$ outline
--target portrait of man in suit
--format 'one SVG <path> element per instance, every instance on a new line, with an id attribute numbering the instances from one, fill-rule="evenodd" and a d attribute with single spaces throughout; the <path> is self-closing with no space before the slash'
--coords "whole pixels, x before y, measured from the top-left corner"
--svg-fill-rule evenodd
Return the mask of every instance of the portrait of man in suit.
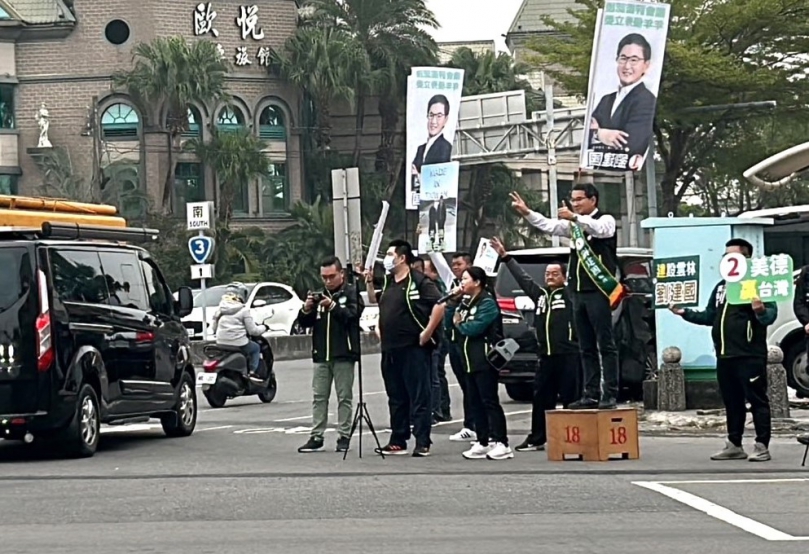
<path id="1" fill-rule="evenodd" d="M 619 84 L 618 90 L 603 96 L 592 113 L 590 124 L 589 147 L 598 152 L 607 152 L 628 155 L 628 169 L 639 170 L 653 134 L 653 126 L 656 104 L 656 97 L 645 85 L 643 81 L 651 65 L 651 46 L 645 37 L 637 33 L 632 33 L 625 36 L 618 44 L 616 61 Z"/>
<path id="2" fill-rule="evenodd" d="M 432 97 L 428 102 L 427 117 L 427 124 L 428 138 L 426 142 L 418 147 L 411 165 L 412 185 L 412 190 L 417 193 L 420 189 L 421 166 L 451 162 L 452 142 L 443 137 L 443 132 L 449 117 L 450 105 L 446 96 L 439 94 Z"/>

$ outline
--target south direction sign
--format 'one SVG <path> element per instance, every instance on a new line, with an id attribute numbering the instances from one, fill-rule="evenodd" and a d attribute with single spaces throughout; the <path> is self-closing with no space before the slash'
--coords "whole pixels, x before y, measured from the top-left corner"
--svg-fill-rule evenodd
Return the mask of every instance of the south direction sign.
<path id="1" fill-rule="evenodd" d="M 197 264 L 205 264 L 210 258 L 214 250 L 215 243 L 213 238 L 206 236 L 198 236 L 189 238 L 188 245 L 193 261 Z"/>
<path id="2" fill-rule="evenodd" d="M 187 230 L 192 231 L 196 231 L 209 230 L 213 228 L 214 208 L 213 202 L 208 201 L 204 202 L 186 203 L 187 219 Z"/>

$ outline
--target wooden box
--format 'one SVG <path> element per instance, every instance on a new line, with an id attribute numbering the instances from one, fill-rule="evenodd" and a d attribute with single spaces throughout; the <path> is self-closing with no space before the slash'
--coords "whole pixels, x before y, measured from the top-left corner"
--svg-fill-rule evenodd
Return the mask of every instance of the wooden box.
<path id="1" fill-rule="evenodd" d="M 637 412 L 634 408 L 625 408 L 610 410 L 546 410 L 547 452 L 548 459 L 552 461 L 562 461 L 571 456 L 584 461 L 606 461 L 615 456 L 619 456 L 623 459 L 639 459 L 638 421 Z"/>

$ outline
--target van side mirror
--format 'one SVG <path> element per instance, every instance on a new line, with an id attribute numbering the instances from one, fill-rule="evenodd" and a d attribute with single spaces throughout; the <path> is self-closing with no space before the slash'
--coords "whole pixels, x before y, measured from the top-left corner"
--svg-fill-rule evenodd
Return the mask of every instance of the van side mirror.
<path id="1" fill-rule="evenodd" d="M 192 290 L 188 287 L 180 287 L 177 292 L 178 294 L 178 299 L 175 303 L 176 311 L 180 318 L 188 316 L 193 310 L 193 305 L 194 303 Z"/>

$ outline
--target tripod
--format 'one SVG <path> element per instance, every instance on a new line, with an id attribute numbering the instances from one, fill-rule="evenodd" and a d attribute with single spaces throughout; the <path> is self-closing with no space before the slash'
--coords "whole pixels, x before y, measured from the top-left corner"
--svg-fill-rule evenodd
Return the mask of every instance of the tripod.
<path id="1" fill-rule="evenodd" d="M 380 455 L 384 458 L 384 454 L 381 449 L 382 447 L 372 422 L 364 399 L 363 392 L 362 353 L 361 339 L 357 346 L 359 352 L 358 365 L 358 388 L 359 396 L 353 421 L 348 440 L 349 448 L 353 436 L 356 430 L 359 429 L 358 440 L 358 452 L 359 458 L 362 458 L 362 447 L 363 421 L 366 423 L 374 438 Z M 353 284 L 355 289 L 357 305 L 359 305 L 361 296 L 355 273 L 350 266 L 346 270 L 349 276 L 348 280 L 349 284 Z M 344 453 L 343 459 L 345 460 L 348 452 L 348 447 Z M 370 295 L 374 291 L 368 291 Z"/>

